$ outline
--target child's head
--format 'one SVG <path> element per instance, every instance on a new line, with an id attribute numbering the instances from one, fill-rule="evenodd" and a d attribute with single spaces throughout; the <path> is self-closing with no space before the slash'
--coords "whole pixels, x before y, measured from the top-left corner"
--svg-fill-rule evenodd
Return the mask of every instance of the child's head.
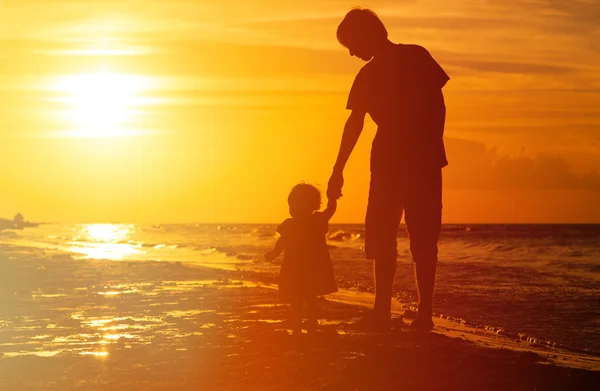
<path id="1" fill-rule="evenodd" d="M 320 209 L 321 203 L 321 195 L 318 189 L 312 185 L 301 183 L 293 187 L 288 197 L 289 210 L 292 217 L 298 217 L 310 215 L 315 211 Z"/>

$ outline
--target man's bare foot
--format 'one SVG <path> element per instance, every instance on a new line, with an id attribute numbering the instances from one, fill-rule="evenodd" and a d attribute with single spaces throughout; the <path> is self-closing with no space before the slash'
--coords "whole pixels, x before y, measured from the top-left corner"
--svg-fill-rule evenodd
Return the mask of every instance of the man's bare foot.
<path id="1" fill-rule="evenodd" d="M 417 316 L 417 317 L 411 324 L 409 328 L 412 330 L 418 331 L 422 331 L 426 332 L 430 331 L 434 328 L 434 324 L 431 318 L 431 316 Z"/>

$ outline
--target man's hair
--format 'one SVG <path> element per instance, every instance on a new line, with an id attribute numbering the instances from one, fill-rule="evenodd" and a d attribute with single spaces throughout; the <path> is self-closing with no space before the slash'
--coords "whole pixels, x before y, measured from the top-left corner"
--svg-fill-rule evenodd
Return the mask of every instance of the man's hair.
<path id="1" fill-rule="evenodd" d="M 373 42 L 388 38 L 388 33 L 384 25 L 375 12 L 369 9 L 359 8 L 354 8 L 348 12 L 338 27 L 337 32 L 337 39 L 343 46 L 348 47 L 349 43 L 361 40 L 368 42 Z"/>
<path id="2" fill-rule="evenodd" d="M 321 205 L 321 195 L 319 191 L 315 186 L 309 184 L 301 183 L 294 186 L 291 191 L 288 197 L 288 203 L 290 206 L 295 205 L 304 209 L 309 209 L 313 211 L 319 209 Z"/>

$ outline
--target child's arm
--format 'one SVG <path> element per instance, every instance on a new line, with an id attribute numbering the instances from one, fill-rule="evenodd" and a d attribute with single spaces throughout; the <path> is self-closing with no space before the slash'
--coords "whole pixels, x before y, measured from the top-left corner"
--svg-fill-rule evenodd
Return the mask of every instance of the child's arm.
<path id="1" fill-rule="evenodd" d="M 330 198 L 329 200 L 328 198 L 328 204 L 326 209 L 322 212 L 322 216 L 328 221 L 331 219 L 335 212 L 337 207 L 337 200 L 335 199 Z"/>
<path id="2" fill-rule="evenodd" d="M 277 258 L 284 250 L 285 248 L 285 241 L 283 240 L 283 236 L 282 235 L 277 241 L 273 250 L 270 251 L 265 254 L 265 260 L 270 262 Z"/>

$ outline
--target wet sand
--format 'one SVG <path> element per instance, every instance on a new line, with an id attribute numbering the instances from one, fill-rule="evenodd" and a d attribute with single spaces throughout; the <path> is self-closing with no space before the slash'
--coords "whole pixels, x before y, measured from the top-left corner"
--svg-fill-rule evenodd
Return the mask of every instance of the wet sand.
<path id="1" fill-rule="evenodd" d="M 386 390 L 592 390 L 600 383 L 600 372 L 554 365 L 543 356 L 526 350 L 498 349 L 451 337 L 452 333 L 415 333 L 400 328 L 384 335 L 356 331 L 353 323 L 368 310 L 364 307 L 323 300 L 320 332 L 315 335 L 292 336 L 285 320 L 288 309 L 277 301 L 277 292 L 260 275 L 158 262 L 73 261 L 68 255 L 40 253 L 38 257 L 23 258 L 17 253 L 3 254 L 0 266 L 0 390 Z"/>

